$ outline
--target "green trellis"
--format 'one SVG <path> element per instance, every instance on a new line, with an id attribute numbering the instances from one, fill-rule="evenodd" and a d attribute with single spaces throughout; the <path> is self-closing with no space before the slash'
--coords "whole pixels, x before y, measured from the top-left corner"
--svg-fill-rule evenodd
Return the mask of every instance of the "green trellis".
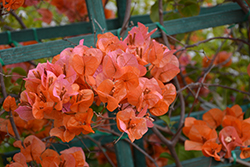
<path id="1" fill-rule="evenodd" d="M 90 18 L 93 22 L 88 22 L 74 23 L 69 25 L 52 27 L 45 28 L 29 29 L 7 33 L 7 32 L 0 33 L 0 44 L 8 44 L 13 41 L 20 42 L 45 39 L 78 35 L 83 34 L 90 34 L 69 38 L 66 40 L 58 40 L 44 43 L 40 43 L 32 45 L 12 48 L 4 50 L 0 50 L 0 57 L 5 65 L 54 56 L 58 54 L 64 49 L 68 47 L 73 47 L 69 41 L 73 43 L 78 43 L 80 39 L 84 39 L 84 44 L 88 46 L 94 46 L 95 39 L 95 35 L 93 32 L 101 33 L 101 28 L 92 20 L 96 20 L 105 31 L 109 31 L 116 35 L 118 34 L 118 30 L 122 25 L 126 7 L 126 0 L 117 0 L 118 14 L 118 18 L 115 19 L 105 20 L 104 13 L 101 0 L 86 0 L 88 11 Z M 198 16 L 191 17 L 173 20 L 164 22 L 164 26 L 167 31 L 168 35 L 190 32 L 191 31 L 224 25 L 244 22 L 245 15 L 241 8 L 235 3 L 227 3 L 229 4 L 224 4 L 214 7 L 206 8 L 202 8 Z M 135 166 L 137 167 L 146 166 L 145 156 L 140 152 L 133 148 L 134 153 L 133 154 L 129 143 L 121 140 L 115 145 L 116 151 L 118 167 L 131 167 Z M 140 16 L 132 16 L 130 20 L 134 23 L 140 22 L 146 25 L 150 31 L 157 27 L 157 24 L 151 22 L 149 15 L 142 15 Z M 185 166 L 207 166 L 210 162 L 210 158 L 203 157 L 181 162 Z M 97 133 L 91 136 L 103 144 L 114 141 L 114 135 L 108 134 Z M 68 143 L 69 146 L 79 146 L 83 147 L 81 142 L 78 140 L 74 140 Z M 214 161 L 212 161 L 211 166 L 228 166 L 229 163 L 222 164 Z M 85 145 L 89 147 L 94 146 L 94 143 L 84 138 Z M 197 118 L 201 117 L 204 112 L 197 112 L 190 115 Z M 161 33 L 158 29 L 152 36 L 152 38 L 161 37 Z M 56 144 L 54 146 L 59 150 L 64 149 L 64 145 Z M 137 140 L 136 144 L 143 148 L 142 140 Z M 174 117 L 170 120 L 178 122 L 179 117 Z M 163 121 L 158 121 L 157 124 L 164 125 Z M 11 155 L 6 152 L 5 157 Z M 171 167 L 175 165 L 167 165 Z M 250 106 L 244 106 L 249 108 Z M 153 133 L 149 131 L 148 133 Z"/>

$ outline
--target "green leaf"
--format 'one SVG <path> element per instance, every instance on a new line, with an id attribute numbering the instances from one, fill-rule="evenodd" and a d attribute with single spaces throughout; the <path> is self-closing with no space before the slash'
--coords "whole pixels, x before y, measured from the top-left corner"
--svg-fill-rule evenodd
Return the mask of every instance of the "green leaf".
<path id="1" fill-rule="evenodd" d="M 27 74 L 27 73 L 23 68 L 19 67 L 16 67 L 12 69 L 13 74 L 14 72 L 19 74 L 23 76 L 26 76 Z"/>
<path id="2" fill-rule="evenodd" d="M 155 1 L 154 5 L 151 6 L 150 13 L 150 18 L 152 21 L 153 22 L 159 22 L 159 12 L 158 1 Z M 163 3 L 163 8 L 162 6 L 163 10 L 164 12 L 165 10 L 163 9 L 166 9 L 168 3 L 164 2 Z"/>
<path id="3" fill-rule="evenodd" d="M 165 115 L 161 116 L 160 115 L 160 119 L 164 121 L 167 125 L 170 125 L 171 121 L 170 123 L 170 119 L 169 116 Z"/>
<path id="4" fill-rule="evenodd" d="M 200 7 L 196 0 L 181 0 L 179 3 L 177 8 L 181 15 L 185 17 L 189 17 L 199 15 L 200 11 Z"/>
<path id="5" fill-rule="evenodd" d="M 163 18 L 164 20 L 165 21 L 177 19 L 181 18 L 181 17 L 180 13 L 173 11 L 166 13 Z"/>
<path id="6" fill-rule="evenodd" d="M 180 160 L 181 161 L 182 161 L 194 158 L 199 157 L 203 155 L 201 151 L 186 151 L 183 145 L 181 144 L 177 144 L 175 148 L 176 150 L 176 152 Z"/>
<path id="7" fill-rule="evenodd" d="M 172 161 L 175 162 L 175 159 L 171 156 L 172 155 L 166 152 L 164 152 L 160 154 L 160 157 L 163 158 L 167 158 L 167 159 Z"/>
<path id="8" fill-rule="evenodd" d="M 153 22 L 159 22 L 159 17 L 158 6 L 158 2 L 157 0 L 154 4 L 154 5 L 151 6 L 150 13 L 150 18 L 152 21 Z"/>

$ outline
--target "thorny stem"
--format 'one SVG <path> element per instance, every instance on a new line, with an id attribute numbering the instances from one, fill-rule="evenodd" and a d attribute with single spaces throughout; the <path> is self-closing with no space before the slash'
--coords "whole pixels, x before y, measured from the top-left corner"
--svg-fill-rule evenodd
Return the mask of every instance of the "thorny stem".
<path id="1" fill-rule="evenodd" d="M 249 47 L 250 45 L 250 43 L 244 40 L 236 38 L 224 37 L 212 37 L 214 38 L 205 39 L 207 40 L 200 41 L 196 43 L 191 45 L 187 45 L 177 50 L 174 54 L 178 53 L 179 52 L 187 49 L 188 48 L 194 47 L 199 45 L 203 43 L 205 43 L 215 39 L 224 39 L 236 41 L 241 42 L 248 45 Z"/>
<path id="2" fill-rule="evenodd" d="M 112 161 L 105 151 L 101 144 L 99 144 L 101 143 L 97 141 L 91 137 L 87 135 L 83 135 L 83 137 L 88 139 L 95 143 L 100 149 L 103 153 L 107 159 L 109 163 L 110 163 L 112 167 L 115 167 L 114 163 Z"/>
<path id="3" fill-rule="evenodd" d="M 197 79 L 197 83 L 202 76 L 204 78 L 202 79 L 204 83 L 205 75 L 207 75 L 209 73 L 214 66 L 214 61 L 215 63 L 216 57 L 217 57 L 219 52 L 221 49 L 223 45 L 226 41 L 225 39 L 223 42 L 217 50 L 210 63 L 208 67 L 203 71 L 204 73 L 200 75 Z M 198 96 L 198 93 L 195 98 L 196 100 Z"/>
<path id="4" fill-rule="evenodd" d="M 84 146 L 87 150 L 90 154 L 90 150 L 89 149 L 79 136 L 76 136 Z M 83 133 L 82 136 L 84 136 Z M 85 136 L 86 136 L 86 135 L 85 134 Z"/>
<path id="5" fill-rule="evenodd" d="M 239 92 L 243 94 L 245 94 L 249 96 L 250 96 L 250 92 L 247 92 L 236 89 L 228 86 L 217 84 L 201 83 L 193 83 L 189 84 L 177 91 L 177 95 L 178 94 L 189 87 L 190 88 L 196 88 L 197 86 L 214 87 L 221 87 L 227 89 L 228 89 Z"/>
<path id="6" fill-rule="evenodd" d="M 105 29 L 106 28 L 102 28 L 100 24 L 95 20 L 97 19 L 94 19 L 94 21 L 98 26 L 101 30 L 102 34 L 104 33 Z"/>
<path id="7" fill-rule="evenodd" d="M 178 129 L 176 133 L 173 137 L 171 141 L 165 138 L 158 129 L 154 126 L 152 129 L 152 130 L 163 143 L 167 145 L 168 149 L 169 149 L 171 154 L 175 160 L 176 165 L 177 167 L 181 167 L 182 166 L 180 161 L 175 150 L 175 146 L 177 143 L 179 139 L 181 134 L 181 130 L 184 124 L 185 110 L 185 103 L 184 98 L 182 93 L 180 93 L 179 96 L 181 104 L 181 109 L 180 120 Z M 181 89 L 180 88 L 179 83 L 176 77 L 175 76 L 174 80 L 177 90 Z"/>
<path id="8" fill-rule="evenodd" d="M 122 139 L 132 145 L 134 147 L 143 154 L 147 157 L 154 163 L 156 167 L 158 167 L 158 166 L 155 160 L 146 152 L 137 145 L 133 143 L 127 138 L 124 138 L 126 139 Z M 98 128 L 101 130 L 103 130 L 117 136 L 119 136 L 121 135 L 113 130 L 111 130 L 103 128 Z"/>
<path id="9" fill-rule="evenodd" d="M 172 156 L 175 160 L 176 165 L 177 167 L 181 167 L 182 166 L 180 161 L 175 150 L 175 145 L 173 145 L 173 142 L 165 138 L 166 137 L 162 135 L 158 129 L 154 126 L 152 129 L 152 130 L 156 135 L 168 148 Z"/>
<path id="10" fill-rule="evenodd" d="M 94 45 L 96 45 L 96 30 L 95 25 L 92 18 L 90 16 L 88 17 L 92 20 L 91 21 L 93 27 L 94 41 Z"/>
<path id="11" fill-rule="evenodd" d="M 163 13 L 162 4 L 162 0 L 158 0 L 159 15 L 159 21 L 162 26 L 164 26 L 163 21 Z M 160 29 L 165 45 L 169 48 L 167 49 L 170 49 L 170 47 L 168 39 L 166 35 L 163 30 Z"/>
<path id="12" fill-rule="evenodd" d="M 160 126 L 156 124 L 153 125 L 159 130 L 171 135 L 174 135 L 174 133 L 168 128 Z M 184 136 L 180 136 L 179 139 L 180 142 L 184 143 L 186 139 Z"/>
<path id="13" fill-rule="evenodd" d="M 127 0 L 126 3 L 126 8 L 125 15 L 123 21 L 122 27 L 119 35 L 122 37 L 123 37 L 128 27 L 128 25 L 131 15 L 131 0 Z"/>
<path id="14" fill-rule="evenodd" d="M 19 23 L 23 29 L 27 29 L 26 25 L 25 25 L 20 17 L 12 10 L 10 11 L 11 15 L 13 15 Z"/>
<path id="15" fill-rule="evenodd" d="M 172 141 L 174 146 L 175 146 L 178 141 L 181 134 L 181 130 L 182 130 L 184 124 L 185 112 L 185 101 L 182 93 L 180 93 L 179 96 L 180 101 L 181 105 L 181 111 L 180 116 L 179 125 L 178 129 L 176 133 L 173 137 L 171 141 Z M 180 89 L 180 87 L 177 77 L 175 77 L 174 80 L 174 82 L 178 91 Z"/>
<path id="16" fill-rule="evenodd" d="M 203 77 L 201 83 L 204 83 L 205 79 L 208 74 L 212 69 L 214 67 L 213 63 L 211 67 L 210 65 L 210 67 L 206 72 Z M 199 86 L 199 87 L 196 94 L 195 99 L 197 99 L 202 86 Z"/>
<path id="17" fill-rule="evenodd" d="M 12 111 L 9 111 L 9 119 L 13 130 L 16 138 L 19 140 L 20 140 L 20 136 L 19 134 L 13 118 Z M 7 96 L 7 94 L 4 81 L 3 75 L 0 75 L 1 88 L 2 90 L 4 100 Z M 2 66 L 0 63 L 0 73 L 3 73 Z"/>

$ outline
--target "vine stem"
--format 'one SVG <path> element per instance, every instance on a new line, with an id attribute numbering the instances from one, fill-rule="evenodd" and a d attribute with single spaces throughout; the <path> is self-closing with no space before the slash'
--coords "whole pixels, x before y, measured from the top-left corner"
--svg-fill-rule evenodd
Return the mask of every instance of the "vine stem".
<path id="1" fill-rule="evenodd" d="M 147 157 L 154 163 L 156 167 L 158 167 L 157 163 L 156 162 L 150 155 L 137 145 L 129 140 L 128 138 L 124 138 L 126 139 L 122 139 L 132 145 L 134 147 L 143 154 Z M 99 129 L 110 133 L 117 136 L 120 136 L 120 134 L 112 130 L 107 129 L 103 128 L 97 128 Z"/>
<path id="2" fill-rule="evenodd" d="M 177 91 L 177 94 L 188 88 L 196 88 L 198 86 L 213 87 L 221 87 L 227 89 L 228 89 L 239 92 L 240 93 L 245 94 L 249 96 L 250 96 L 250 92 L 247 92 L 239 90 L 238 89 L 223 85 L 217 84 L 201 83 L 192 83 L 190 84 L 189 84 Z"/>
<path id="3" fill-rule="evenodd" d="M 246 162 L 238 158 L 236 158 L 236 162 L 242 165 L 249 167 L 250 165 L 250 163 L 248 162 Z M 231 157 L 229 158 L 228 158 L 230 162 L 233 162 L 235 160 L 233 159 L 235 158 Z"/>
<path id="4" fill-rule="evenodd" d="M 162 26 L 164 26 L 163 19 L 163 13 L 162 4 L 162 0 L 158 0 L 158 4 L 159 14 L 159 21 Z M 169 49 L 170 49 L 170 45 L 167 37 L 163 30 L 160 29 L 164 42 L 168 48 Z"/>
<path id="5" fill-rule="evenodd" d="M 249 46 L 250 46 L 250 43 L 244 40 L 238 38 L 224 37 L 212 37 L 214 38 L 205 39 L 207 40 L 200 41 L 196 43 L 191 45 L 187 45 L 175 51 L 177 52 L 173 53 L 175 54 L 179 52 L 187 49 L 188 48 L 194 47 L 200 45 L 200 44 L 208 42 L 212 40 L 219 39 L 223 39 L 236 41 L 241 42 Z"/>
<path id="6" fill-rule="evenodd" d="M 12 111 L 9 111 L 9 119 L 13 130 L 16 138 L 19 140 L 20 140 L 20 136 L 19 134 L 13 118 Z M 0 80 L 2 92 L 3 94 L 3 98 L 6 99 L 7 95 L 6 89 L 4 81 L 3 75 L 0 75 Z M 0 73 L 3 73 L 2 65 L 0 63 Z"/>
<path id="7" fill-rule="evenodd" d="M 232 0 L 235 2 L 241 7 L 245 14 L 246 12 L 246 15 L 249 11 L 249 7 L 241 0 Z M 250 16 L 248 16 L 248 20 L 250 23 Z"/>
<path id="8" fill-rule="evenodd" d="M 128 27 L 128 24 L 132 13 L 130 12 L 131 8 L 131 0 L 126 0 L 126 9 L 124 18 L 120 33 L 119 35 L 122 37 L 123 37 Z"/>
<path id="9" fill-rule="evenodd" d="M 27 27 L 19 16 L 12 10 L 10 11 L 11 15 L 13 15 L 14 16 L 23 29 L 27 29 Z"/>
<path id="10" fill-rule="evenodd" d="M 101 144 L 99 144 L 101 143 L 97 141 L 91 137 L 87 135 L 83 135 L 83 137 L 88 139 L 95 143 L 100 149 L 103 153 L 104 155 L 107 159 L 111 165 L 113 167 L 115 167 L 114 163 L 112 161 L 105 151 Z"/>

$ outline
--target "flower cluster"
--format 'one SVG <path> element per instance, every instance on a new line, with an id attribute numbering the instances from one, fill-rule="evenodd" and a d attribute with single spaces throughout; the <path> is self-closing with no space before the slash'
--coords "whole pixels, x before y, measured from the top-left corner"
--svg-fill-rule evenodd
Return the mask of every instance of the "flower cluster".
<path id="1" fill-rule="evenodd" d="M 87 162 L 85 160 L 85 155 L 81 147 L 72 147 L 68 149 L 64 150 L 60 152 L 61 156 L 55 151 L 51 149 L 46 149 L 45 143 L 43 142 L 38 138 L 33 135 L 29 135 L 22 143 L 20 140 L 14 142 L 14 146 L 20 148 L 20 153 L 15 154 L 13 158 L 13 160 L 16 162 L 12 162 L 5 167 L 28 167 L 27 163 L 30 162 L 34 161 L 38 164 L 41 164 L 42 167 L 62 167 L 60 166 L 67 167 L 87 167 L 89 166 Z"/>
<path id="2" fill-rule="evenodd" d="M 53 127 L 50 131 L 50 135 L 59 137 L 64 142 L 68 142 L 81 133 L 86 134 L 95 132 L 91 128 L 93 113 L 91 106 L 94 101 L 97 106 L 102 103 L 111 113 L 118 108 L 117 119 L 117 125 L 120 130 L 127 133 L 131 141 L 141 138 L 143 134 L 147 133 L 148 127 L 153 127 L 151 115 L 160 116 L 167 112 L 169 106 L 174 100 L 176 96 L 176 90 L 174 85 L 170 83 L 164 85 L 176 76 L 179 72 L 179 63 L 177 58 L 173 55 L 174 51 L 167 49 L 167 47 L 149 38 L 154 31 L 148 33 L 148 28 L 138 22 L 138 27 L 134 27 L 129 34 L 124 40 L 120 40 L 111 33 L 99 34 L 96 48 L 88 47 L 83 44 L 83 39 L 76 47 L 63 50 L 58 56 L 54 57 L 52 63 L 49 62 L 40 64 L 34 69 L 29 71 L 25 86 L 26 90 L 21 93 L 21 103 L 16 111 L 22 119 L 27 120 L 48 119 L 53 120 Z M 150 74 L 150 79 L 145 75 Z"/>
<path id="3" fill-rule="evenodd" d="M 250 149 L 246 146 L 250 145 L 250 137 L 249 133 L 250 123 L 250 118 L 244 120 L 243 117 L 244 113 L 242 111 L 241 107 L 235 104 L 232 108 L 227 108 L 223 111 L 215 108 L 210 110 L 203 115 L 203 120 L 197 120 L 193 117 L 189 117 L 185 119 L 185 125 L 183 129 L 183 133 L 191 140 L 185 140 L 185 150 L 201 150 L 205 156 L 210 157 L 210 156 L 215 158 L 218 162 L 222 157 L 229 158 L 231 157 L 231 151 L 235 149 L 236 147 L 240 147 L 242 151 L 240 155 L 241 158 L 246 158 L 250 157 Z M 217 133 L 216 128 L 221 127 L 223 128 L 219 132 L 219 136 Z"/>
<path id="4" fill-rule="evenodd" d="M 0 2 L 1 2 L 3 7 L 9 11 L 12 9 L 14 10 L 17 9 L 23 5 L 25 0 L 0 0 Z"/>

